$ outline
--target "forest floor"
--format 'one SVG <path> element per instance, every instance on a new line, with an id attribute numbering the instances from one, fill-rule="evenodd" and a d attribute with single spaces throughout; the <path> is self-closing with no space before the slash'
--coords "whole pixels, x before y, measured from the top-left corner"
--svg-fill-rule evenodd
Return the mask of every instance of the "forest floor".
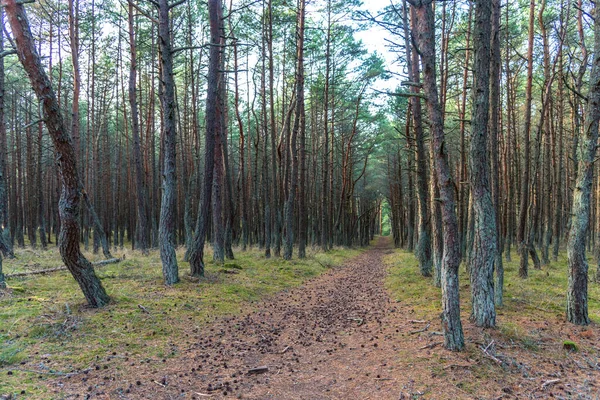
<path id="1" fill-rule="evenodd" d="M 96 350 L 93 359 L 79 360 L 79 366 L 71 371 L 64 369 L 69 358 L 59 346 L 69 346 L 70 337 L 63 338 L 55 353 L 41 355 L 29 354 L 20 361 L 6 362 L 0 369 L 0 395 L 4 378 L 9 378 L 9 390 L 17 390 L 20 382 L 36 383 L 38 392 L 30 392 L 34 398 L 166 399 L 240 398 L 251 399 L 443 399 L 598 398 L 600 391 L 600 291 L 597 284 L 590 284 L 590 314 L 594 324 L 584 329 L 564 323 L 565 268 L 562 259 L 540 271 L 532 271 L 527 282 L 516 279 L 516 263 L 507 263 L 505 306 L 498 310 L 498 329 L 481 330 L 468 322 L 469 292 L 466 276 L 461 277 L 462 314 L 466 340 L 465 352 L 455 353 L 443 350 L 439 319 L 440 294 L 429 279 L 420 277 L 413 254 L 393 249 L 388 238 L 379 238 L 373 246 L 361 254 L 340 253 L 331 266 L 345 260 L 341 266 L 314 271 L 301 286 L 292 289 L 268 287 L 273 294 L 248 306 L 237 302 L 238 309 L 199 318 L 195 297 L 186 299 L 184 291 L 178 292 L 179 300 L 190 307 L 173 304 L 170 313 L 151 303 L 131 315 L 130 327 L 113 326 L 106 333 L 115 337 L 88 337 L 88 345 Z M 122 298 L 108 311 L 79 310 L 73 313 L 87 320 L 99 317 L 96 323 L 111 326 L 123 305 L 138 302 Z M 273 271 L 289 265 L 276 259 Z M 565 349 L 565 341 L 572 341 L 577 351 Z M 211 303 L 201 301 L 205 308 L 211 308 Z M 156 342 L 155 335 L 168 341 Z M 125 296 L 126 285 L 119 290 Z M 70 335 L 80 337 L 77 330 Z M 127 332 L 138 329 L 133 336 Z"/>

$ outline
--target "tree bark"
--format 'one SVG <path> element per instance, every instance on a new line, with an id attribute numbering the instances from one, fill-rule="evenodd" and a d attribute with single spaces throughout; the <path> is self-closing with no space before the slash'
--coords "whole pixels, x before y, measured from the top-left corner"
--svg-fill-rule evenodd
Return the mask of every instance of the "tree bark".
<path id="1" fill-rule="evenodd" d="M 176 158 L 176 140 L 175 109 L 173 67 L 173 57 L 170 30 L 169 5 L 167 0 L 159 0 L 159 40 L 161 75 L 161 83 L 162 89 L 160 94 L 164 118 L 163 126 L 164 152 L 163 186 L 159 225 L 159 240 L 160 254 L 163 267 L 163 277 L 167 285 L 173 285 L 179 281 L 177 260 L 175 250 L 176 199 L 177 193 Z"/>
<path id="2" fill-rule="evenodd" d="M 490 102 L 490 49 L 492 0 L 479 0 L 475 4 L 474 49 L 474 73 L 475 79 L 473 93 L 472 127 L 469 159 L 471 192 L 473 200 L 474 231 L 470 270 L 472 307 L 471 319 L 478 327 L 494 327 L 496 323 L 496 316 L 494 296 L 494 264 L 496 260 L 497 248 L 497 238 L 496 215 L 492 194 L 488 153 L 488 129 Z"/>
<path id="3" fill-rule="evenodd" d="M 142 254 L 148 254 L 149 238 L 148 214 L 147 199 L 147 188 L 144 169 L 142 163 L 142 158 L 139 122 L 139 116 L 136 89 L 137 60 L 136 39 L 134 29 L 134 13 L 132 0 L 129 0 L 129 9 L 128 20 L 130 51 L 130 60 L 129 79 L 128 94 L 131 113 L 130 117 L 131 121 L 132 137 L 133 159 L 135 171 L 135 179 L 137 203 L 137 222 L 136 231 L 137 247 L 141 250 Z"/>
<path id="4" fill-rule="evenodd" d="M 35 92 L 43 108 L 45 122 L 55 147 L 59 175 L 62 187 L 59 206 L 60 217 L 62 224 L 59 237 L 59 249 L 64 263 L 78 283 L 91 307 L 101 307 L 107 304 L 110 300 L 100 281 L 97 277 L 91 264 L 81 253 L 79 247 L 79 204 L 80 200 L 79 181 L 77 166 L 77 159 L 72 140 L 68 132 L 57 100 L 48 77 L 43 69 L 40 59 L 35 47 L 28 20 L 23 5 L 14 0 L 2 0 L 17 47 L 17 53 L 20 61 L 26 71 Z"/>
<path id="5" fill-rule="evenodd" d="M 428 111 L 430 120 L 431 138 L 430 144 L 433 148 L 435 171 L 437 175 L 442 213 L 443 234 L 444 248 L 442 266 L 442 328 L 444 336 L 444 344 L 447 349 L 455 351 L 464 349 L 464 338 L 460 316 L 458 269 L 460 261 L 460 248 L 458 226 L 455 205 L 455 187 L 451 174 L 445 142 L 441 111 L 436 84 L 435 59 L 435 27 L 432 0 L 408 0 L 415 7 L 416 25 L 416 41 L 420 51 L 424 78 L 423 87 L 427 100 Z"/>
<path id="6" fill-rule="evenodd" d="M 304 87 L 304 48 L 305 0 L 299 0 L 297 35 L 297 58 L 296 81 L 296 112 L 293 129 L 290 140 L 290 154 L 292 167 L 291 168 L 289 189 L 284 211 L 285 215 L 286 228 L 286 232 L 284 254 L 284 259 L 289 260 L 292 258 L 294 239 L 294 207 L 296 192 L 298 184 L 298 156 L 297 141 L 298 135 L 302 136 L 305 133 L 299 131 L 305 129 Z"/>
<path id="7" fill-rule="evenodd" d="M 593 61 L 590 77 L 588 100 L 585 121 L 585 129 L 579 141 L 577 177 L 573 195 L 571 225 L 567 247 L 568 270 L 569 274 L 567 296 L 567 320 L 573 324 L 582 325 L 588 325 L 590 321 L 588 314 L 588 263 L 585 255 L 586 247 L 586 239 L 589 227 L 594 164 L 598 142 L 598 127 L 600 116 L 600 18 L 596 18 L 594 24 L 594 32 L 595 36 Z"/>
<path id="8" fill-rule="evenodd" d="M 530 161 L 531 157 L 530 146 L 531 116 L 533 65 L 534 29 L 535 9 L 535 0 L 531 0 L 530 4 L 528 49 L 527 58 L 528 62 L 527 69 L 526 96 L 525 101 L 525 115 L 523 137 L 522 145 L 524 153 L 523 157 L 524 163 L 521 176 L 521 196 L 520 203 L 519 220 L 517 232 L 517 240 L 519 248 L 520 257 L 519 276 L 526 279 L 528 275 L 528 265 L 529 249 L 531 245 L 527 232 L 530 195 Z"/>
<path id="9" fill-rule="evenodd" d="M 198 218 L 194 238 L 193 249 L 190 255 L 190 275 L 195 276 L 204 276 L 204 246 L 207 234 L 209 213 L 212 197 L 212 189 L 214 173 L 215 138 L 220 134 L 221 106 L 219 100 L 220 95 L 219 88 L 219 81 L 223 78 L 220 70 L 222 49 L 221 48 L 221 32 L 222 6 L 220 0 L 209 0 L 210 40 L 207 101 L 206 99 L 206 125 L 205 148 L 204 182 L 202 195 L 199 206 Z"/>
<path id="10" fill-rule="evenodd" d="M 502 255 L 503 251 L 502 247 L 503 245 L 501 224 L 500 189 L 500 182 L 499 143 L 501 139 L 500 134 L 500 85 L 501 63 L 500 40 L 500 0 L 492 0 L 491 26 L 490 79 L 490 130 L 488 142 L 491 156 L 491 167 L 492 199 L 496 217 L 496 257 L 494 265 L 496 276 L 494 291 L 495 302 L 496 306 L 503 306 L 504 269 Z"/>

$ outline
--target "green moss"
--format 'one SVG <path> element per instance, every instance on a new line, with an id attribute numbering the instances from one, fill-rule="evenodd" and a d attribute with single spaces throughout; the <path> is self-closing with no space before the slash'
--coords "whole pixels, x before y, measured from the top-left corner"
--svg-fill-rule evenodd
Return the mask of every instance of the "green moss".
<path id="1" fill-rule="evenodd" d="M 569 340 L 565 340 L 564 342 L 563 340 L 563 348 L 569 351 L 576 352 L 580 349 L 579 348 L 578 345 L 574 342 Z"/>

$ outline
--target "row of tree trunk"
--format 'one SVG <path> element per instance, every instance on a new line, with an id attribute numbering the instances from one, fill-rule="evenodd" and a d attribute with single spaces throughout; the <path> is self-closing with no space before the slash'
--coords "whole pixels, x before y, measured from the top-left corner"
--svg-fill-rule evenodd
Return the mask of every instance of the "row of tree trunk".
<path id="1" fill-rule="evenodd" d="M 520 260 L 519 277 L 527 278 L 530 257 L 536 268 L 557 259 L 561 243 L 566 243 L 569 272 L 566 320 L 579 325 L 588 325 L 587 296 L 588 266 L 585 253 L 588 246 L 597 246 L 595 230 L 600 223 L 590 224 L 590 220 L 600 221 L 598 191 L 594 196 L 594 164 L 598 138 L 598 61 L 600 34 L 595 21 L 595 44 L 587 97 L 582 94 L 588 69 L 583 17 L 587 12 L 581 3 L 562 2 L 558 19 L 561 28 L 550 38 L 546 1 L 531 1 L 528 28 L 526 66 L 511 59 L 516 39 L 510 35 L 510 4 L 505 5 L 505 19 L 502 25 L 500 0 L 487 0 L 474 2 L 463 17 L 466 24 L 466 57 L 451 64 L 447 52 L 455 10 L 448 16 L 445 3 L 440 11 L 431 0 L 406 0 L 403 8 L 393 10 L 399 26 L 403 26 L 409 91 L 403 90 L 395 95 L 409 98 L 408 111 L 403 121 L 405 150 L 400 148 L 388 156 L 389 195 L 392 229 L 396 245 L 415 251 L 422 276 L 430 276 L 430 266 L 433 261 L 434 284 L 442 287 L 442 324 L 447 349 L 460 350 L 464 345 L 460 316 L 458 274 L 459 264 L 464 261 L 470 277 L 472 307 L 470 320 L 479 327 L 496 326 L 496 307 L 503 304 L 504 272 L 502 254 L 510 261 L 511 244 L 516 244 Z M 462 61 L 463 79 L 456 96 L 460 139 L 459 152 L 454 152 L 447 131 L 457 128 L 456 120 L 449 120 L 447 111 L 449 76 L 453 67 L 460 69 Z M 583 58 L 577 75 L 568 72 L 563 54 L 571 13 L 577 13 L 577 30 L 581 43 L 578 49 Z M 543 84 L 540 88 L 541 103 L 539 119 L 532 115 L 536 10 L 542 42 L 542 60 Z M 426 102 L 431 154 L 428 161 L 424 155 L 423 117 L 419 103 Z M 433 19 L 436 12 L 441 14 L 441 53 L 435 53 L 436 27 Z M 569 144 L 564 121 L 571 124 L 572 151 L 563 151 Z M 550 40 L 559 44 L 554 58 L 550 53 Z M 524 87 L 524 103 L 519 103 L 517 91 Z M 470 114 L 467 105 L 468 88 L 471 92 Z M 507 43 L 503 55 L 501 49 L 501 40 Z M 466 122 L 470 123 L 470 135 L 466 135 Z M 502 71 L 502 55 L 507 59 Z M 571 108 L 571 114 L 566 113 L 567 103 Z M 440 69 L 435 70 L 438 56 Z M 524 75 L 524 86 L 518 79 Z M 419 67 L 424 81 L 420 82 Z M 431 188 L 422 182 L 432 182 Z"/>

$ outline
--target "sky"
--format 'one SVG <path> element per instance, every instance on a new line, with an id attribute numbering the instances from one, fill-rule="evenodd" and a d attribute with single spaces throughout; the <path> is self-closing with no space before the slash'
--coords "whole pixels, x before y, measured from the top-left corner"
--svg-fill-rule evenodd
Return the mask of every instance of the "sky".
<path id="1" fill-rule="evenodd" d="M 379 55 L 383 57 L 386 63 L 386 68 L 393 71 L 402 72 L 403 67 L 400 63 L 396 61 L 397 56 L 387 48 L 385 38 L 390 35 L 386 30 L 378 26 L 374 25 L 365 30 L 355 33 L 355 37 L 361 40 L 369 51 L 376 51 Z M 377 15 L 382 9 L 391 4 L 391 0 L 363 0 L 363 5 L 361 8 L 368 11 L 373 15 Z M 374 88 L 381 91 L 391 91 L 400 84 L 403 79 L 397 76 L 391 76 L 387 81 L 380 80 L 375 83 Z M 393 2 L 397 4 L 397 0 Z"/>

